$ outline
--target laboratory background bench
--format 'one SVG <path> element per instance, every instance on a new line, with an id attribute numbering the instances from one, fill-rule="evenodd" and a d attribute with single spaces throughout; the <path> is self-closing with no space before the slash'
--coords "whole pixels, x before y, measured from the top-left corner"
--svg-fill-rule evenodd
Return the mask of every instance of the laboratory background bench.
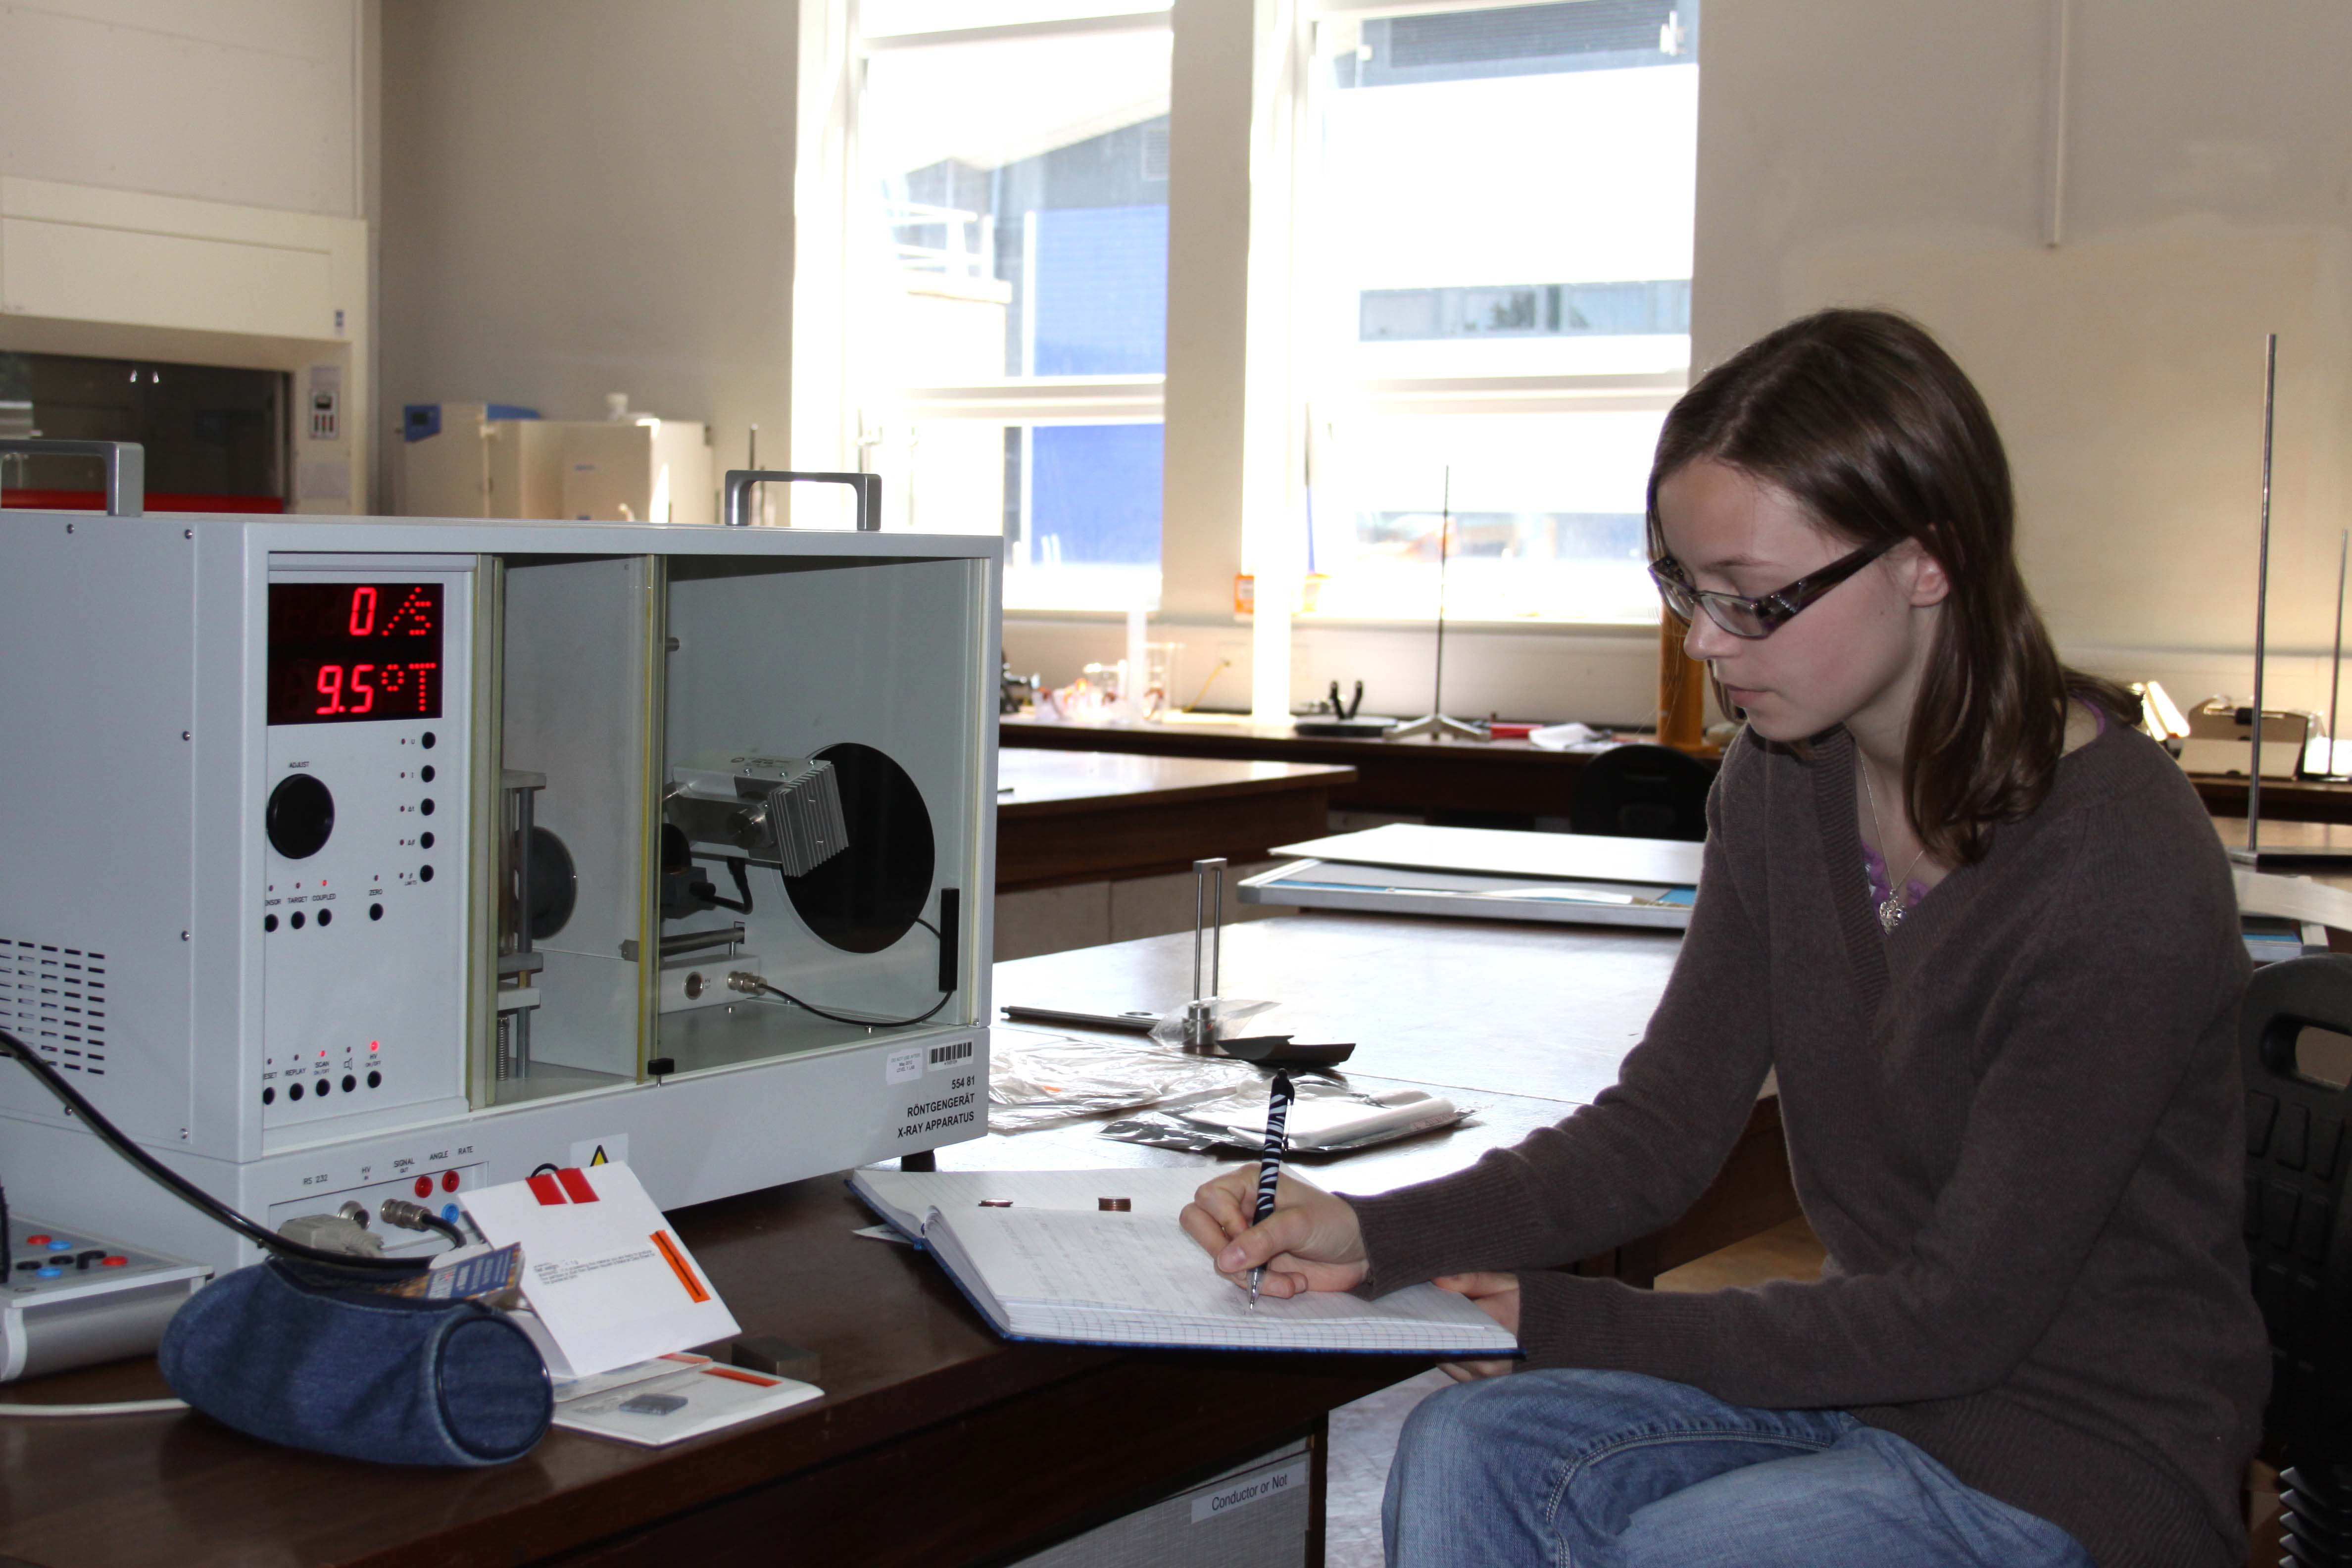
<path id="1" fill-rule="evenodd" d="M 1590 753 L 1550 752 L 1523 741 L 1468 742 L 1418 738 L 1403 741 L 1299 736 L 1287 726 L 1260 726 L 1236 714 L 1228 721 L 1188 721 L 1175 723 L 1058 722 L 1009 715 L 999 720 L 1001 756 L 1031 750 L 1113 752 L 1168 757 L 1326 763 L 1354 768 L 1357 780 L 1332 787 L 1331 805 L 1337 810 L 1412 816 L 1444 825 L 1531 828 L 1538 818 L 1565 816 L 1574 784 Z M 2352 824 L 2352 781 L 2265 779 L 2262 792 L 2264 821 Z M 2243 776 L 2193 773 L 2189 777 L 2211 815 L 2242 817 L 2247 810 L 2248 784 Z M 1649 742 L 1651 736 L 1625 733 L 1622 739 Z"/>
<path id="2" fill-rule="evenodd" d="M 1010 750 L 1000 752 L 992 957 L 1000 962 L 1191 930 L 1197 915 L 1193 862 L 1220 858 L 1230 863 L 1229 882 L 1270 867 L 1273 847 L 1327 833 L 1333 791 L 1354 783 L 1353 769 L 1325 764 L 1154 756 L 1120 752 Z M 1228 920 L 1256 919 L 1282 911 L 1228 899 Z"/>
<path id="3" fill-rule="evenodd" d="M 852 1233 L 872 1221 L 835 1174 L 677 1211 L 673 1217 L 746 1332 L 776 1334 L 817 1353 L 825 1398 L 767 1420 L 663 1450 L 642 1450 L 557 1431 L 520 1462 L 475 1472 L 381 1468 L 268 1447 L 188 1414 L 0 1423 L 0 1556 L 59 1568 L 71 1564 L 598 1564 L 790 1560 L 882 1565 L 1011 1563 L 1302 1436 L 1316 1445 L 1306 1563 L 1319 1563 L 1325 1417 L 1329 1411 L 1412 1375 L 1426 1363 L 1401 1357 L 1144 1353 L 1008 1343 L 992 1333 L 926 1257 Z M 1299 1170 L 1342 1191 L 1375 1192 L 1450 1171 L 1567 1114 L 1612 1081 L 1654 1006 L 1676 950 L 1672 933 L 1314 913 L 1228 929 L 1226 993 L 1281 999 L 1302 1026 L 1360 1044 L 1349 1079 L 1366 1088 L 1423 1087 L 1477 1108 L 1465 1124 Z M 1666 1232 L 1580 1266 L 1633 1282 L 1792 1216 L 1775 1102 L 1766 1098 L 1713 1190 Z M 999 964 L 996 999 L 1083 1007 L 1161 1007 L 1187 994 L 1189 933 Z M 1194 1166 L 1205 1176 L 1232 1162 L 1106 1140 L 1083 1122 L 941 1150 L 942 1169 Z M 16 1384 L 13 1398 L 68 1404 L 164 1393 L 151 1360 Z"/>

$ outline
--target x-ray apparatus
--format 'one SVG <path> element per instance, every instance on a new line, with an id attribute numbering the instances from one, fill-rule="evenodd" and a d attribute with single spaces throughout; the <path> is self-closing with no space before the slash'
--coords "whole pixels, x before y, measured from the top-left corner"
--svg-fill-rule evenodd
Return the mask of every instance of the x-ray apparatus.
<path id="1" fill-rule="evenodd" d="M 666 1208 L 975 1137 L 985 1129 L 1001 552 L 995 540 L 714 526 L 10 512 L 0 548 L 0 1017 L 108 1117 L 177 1172 L 266 1225 L 395 1195 L 441 1205 L 545 1167 L 625 1158 Z M 15 1207 L 220 1266 L 251 1261 L 252 1249 L 142 1179 L 14 1065 L 0 1074 L 0 1174 Z"/>

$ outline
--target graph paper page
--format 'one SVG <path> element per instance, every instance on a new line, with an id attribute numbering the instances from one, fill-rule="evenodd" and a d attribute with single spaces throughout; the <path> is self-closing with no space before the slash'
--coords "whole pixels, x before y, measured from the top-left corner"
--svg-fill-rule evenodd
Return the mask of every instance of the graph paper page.
<path id="1" fill-rule="evenodd" d="M 1508 1354 L 1517 1349 L 1515 1338 L 1462 1297 L 1424 1284 L 1369 1301 L 1341 1293 L 1318 1292 L 1288 1300 L 1264 1297 L 1252 1313 L 1245 1293 L 1216 1276 L 1201 1248 L 1164 1216 L 1014 1209 L 935 1212 L 929 1228 L 944 1264 L 972 1272 L 1003 1312 L 1008 1333 L 1117 1343 Z"/>

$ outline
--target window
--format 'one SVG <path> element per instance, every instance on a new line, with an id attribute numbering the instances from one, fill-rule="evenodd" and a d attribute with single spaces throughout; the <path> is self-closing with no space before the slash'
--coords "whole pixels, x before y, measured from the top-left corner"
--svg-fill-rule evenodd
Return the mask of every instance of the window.
<path id="1" fill-rule="evenodd" d="M 1308 411 L 1309 584 L 1317 614 L 1423 619 L 1437 612 L 1441 521 L 1451 510 L 1445 610 L 1461 618 L 1650 621 L 1658 612 L 1643 570 L 1643 484 L 1663 414 L 1687 382 L 1698 29 L 1696 0 L 1575 0 L 1554 4 L 1356 19 L 1334 15 L 1318 22 L 1298 192 L 1299 336 Z"/>
<path id="2" fill-rule="evenodd" d="M 862 302 L 882 351 L 856 392 L 865 464 L 883 474 L 894 525 L 932 531 L 1002 532 L 1007 542 L 1006 602 L 1013 607 L 1108 609 L 1155 604 L 1159 594 L 1161 452 L 1160 418 L 1167 329 L 1169 33 L 1165 8 L 1106 0 L 867 0 L 862 16 L 863 79 L 857 100 L 858 182 L 872 202 L 865 222 L 877 279 Z"/>

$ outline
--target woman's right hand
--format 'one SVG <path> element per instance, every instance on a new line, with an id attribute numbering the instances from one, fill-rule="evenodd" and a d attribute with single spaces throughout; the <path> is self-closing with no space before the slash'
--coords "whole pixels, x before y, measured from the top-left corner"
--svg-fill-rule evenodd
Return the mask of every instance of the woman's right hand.
<path id="1" fill-rule="evenodd" d="M 1286 1173 L 1279 1178 L 1274 1212 L 1262 1226 L 1250 1223 L 1256 1199 L 1258 1167 L 1234 1168 L 1202 1186 L 1179 1217 L 1185 1231 L 1211 1255 L 1216 1270 L 1231 1282 L 1246 1289 L 1249 1270 L 1262 1265 L 1267 1268 L 1260 1288 L 1263 1294 L 1284 1299 L 1309 1290 L 1343 1291 L 1361 1283 L 1368 1270 L 1359 1220 L 1347 1201 Z"/>

